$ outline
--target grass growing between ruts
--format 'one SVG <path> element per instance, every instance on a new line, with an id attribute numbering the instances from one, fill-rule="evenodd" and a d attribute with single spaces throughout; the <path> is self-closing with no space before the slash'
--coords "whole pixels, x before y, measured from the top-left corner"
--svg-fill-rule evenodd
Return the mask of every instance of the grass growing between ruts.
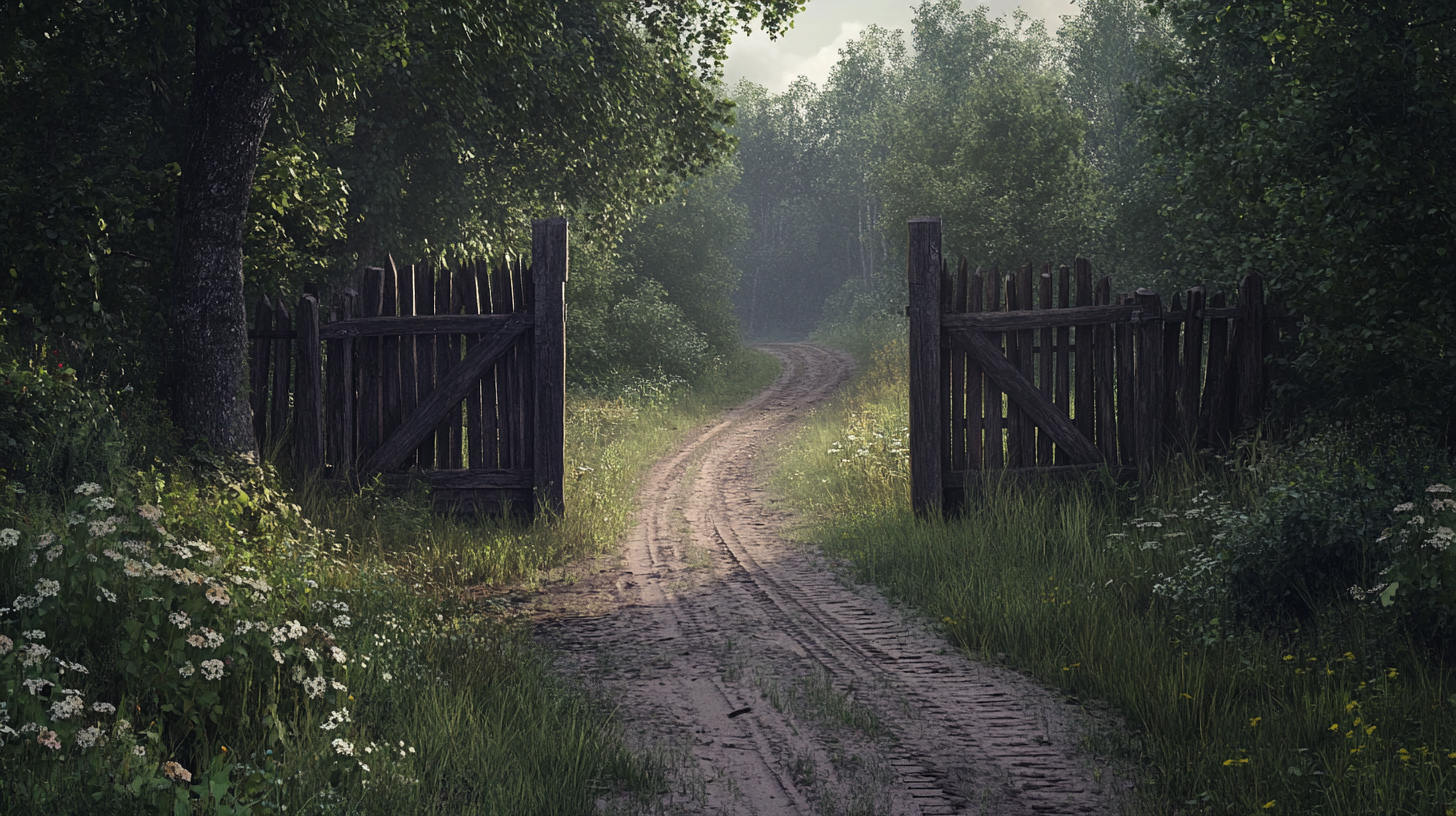
<path id="1" fill-rule="evenodd" d="M 1176 462 L 1162 480 L 1140 493 L 1103 483 L 995 483 L 970 501 L 964 518 L 918 521 L 909 513 L 905 430 L 904 346 L 883 350 L 837 404 L 814 417 L 782 456 L 775 475 L 780 489 L 813 520 L 805 535 L 851 561 L 856 575 L 937 620 L 951 642 L 982 655 L 1005 654 L 1011 664 L 1080 700 L 1105 699 L 1126 719 L 1124 731 L 1099 747 L 1125 751 L 1143 771 L 1132 808 L 1139 813 L 1449 814 L 1456 805 L 1456 673 L 1424 636 L 1370 598 L 1282 595 L 1297 613 L 1233 622 L 1187 617 L 1205 608 L 1190 604 L 1177 588 L 1199 590 L 1198 577 L 1219 570 L 1220 542 L 1244 529 L 1273 536 L 1267 521 L 1271 490 L 1288 490 L 1271 472 L 1304 472 L 1287 464 L 1299 456 L 1259 442 L 1242 448 L 1232 464 Z M 1314 491 L 1319 480 L 1307 473 L 1292 482 Z M 1340 538 L 1332 523 L 1318 530 L 1321 541 Z"/>
<path id="2" fill-rule="evenodd" d="M 315 484 L 290 495 L 271 472 L 245 463 L 199 457 L 149 466 L 57 495 L 0 480 L 0 649 L 0 813 L 584 813 L 608 792 L 651 790 L 659 784 L 649 763 L 625 750 L 604 705 L 556 677 L 518 624 L 494 607 L 466 604 L 461 590 L 469 584 L 518 582 L 567 559 L 610 546 L 628 516 L 635 476 L 680 431 L 774 376 L 775 363 L 751 354 L 692 394 L 660 391 L 614 400 L 574 397 L 569 417 L 568 517 L 534 527 L 433 517 L 377 489 L 359 497 L 327 493 Z"/>

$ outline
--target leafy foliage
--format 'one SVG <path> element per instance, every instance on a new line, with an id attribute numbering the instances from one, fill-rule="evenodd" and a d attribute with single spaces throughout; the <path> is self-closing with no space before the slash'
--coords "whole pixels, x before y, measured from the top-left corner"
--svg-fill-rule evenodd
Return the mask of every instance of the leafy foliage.
<path id="1" fill-rule="evenodd" d="M 1456 398 L 1456 325 L 1456 267 L 1452 267 L 1452 197 L 1456 190 L 1456 149 L 1448 137 L 1456 118 L 1452 53 L 1456 40 L 1449 4 L 1435 0 L 1408 0 L 1374 5 L 1347 0 L 1233 4 L 1200 0 L 1169 0 L 1152 4 L 1167 18 L 1183 49 L 1169 57 L 1164 76 L 1146 87 L 1140 102 L 1156 156 L 1175 180 L 1175 193 L 1165 209 L 1176 247 L 1172 260 L 1225 283 L 1254 269 L 1267 274 L 1270 289 L 1306 318 L 1297 363 L 1313 396 L 1335 405 L 1368 397 L 1384 408 L 1450 423 Z"/>

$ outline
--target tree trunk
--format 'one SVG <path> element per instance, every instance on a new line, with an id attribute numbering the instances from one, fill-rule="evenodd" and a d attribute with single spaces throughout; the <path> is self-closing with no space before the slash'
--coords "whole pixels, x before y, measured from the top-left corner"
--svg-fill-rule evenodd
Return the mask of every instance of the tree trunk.
<path id="1" fill-rule="evenodd" d="M 173 279 L 173 417 L 186 439 L 207 442 L 222 451 L 255 452 L 245 374 L 246 324 L 242 274 L 243 229 L 261 141 L 276 93 L 262 65 L 246 46 L 241 21 L 262 11 L 267 2 L 238 0 L 231 5 L 222 41 L 210 42 L 214 29 L 205 10 L 199 14 L 196 39 L 196 65 L 190 103 L 187 140 L 178 192 Z"/>

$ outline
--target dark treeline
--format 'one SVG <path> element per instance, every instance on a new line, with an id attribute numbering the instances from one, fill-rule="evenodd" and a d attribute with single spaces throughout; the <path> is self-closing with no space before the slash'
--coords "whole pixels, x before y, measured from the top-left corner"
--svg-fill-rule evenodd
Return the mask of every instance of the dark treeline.
<path id="1" fill-rule="evenodd" d="M 917 7 L 910 33 L 872 27 L 846 46 L 822 88 L 803 79 L 781 94 L 745 82 L 736 87 L 739 184 L 732 194 L 747 209 L 752 237 L 734 257 L 744 276 L 734 302 L 745 332 L 754 337 L 802 336 L 819 327 L 832 337 L 892 321 L 903 305 L 903 238 L 906 217 L 942 216 L 947 253 L 988 268 L 1089 257 L 1121 292 L 1148 285 L 1168 294 L 1199 282 L 1231 291 L 1241 276 L 1255 270 L 1304 320 L 1292 378 L 1280 392 L 1307 405 L 1391 411 L 1449 433 L 1456 393 L 1456 267 L 1456 142 L 1444 137 L 1456 122 L 1456 20 L 1443 2 L 1229 4 L 1197 0 L 1083 0 L 1055 33 L 1019 14 L 1002 20 L 955 0 L 928 0 Z"/>

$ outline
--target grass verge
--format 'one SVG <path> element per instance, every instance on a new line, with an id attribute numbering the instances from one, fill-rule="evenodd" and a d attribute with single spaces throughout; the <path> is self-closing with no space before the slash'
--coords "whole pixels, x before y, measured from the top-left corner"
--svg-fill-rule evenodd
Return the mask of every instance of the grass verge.
<path id="1" fill-rule="evenodd" d="M 1224 537 L 1249 529 L 1251 546 L 1262 536 L 1278 536 L 1252 509 L 1272 489 L 1254 444 L 1233 460 L 1236 467 L 1202 461 L 1175 462 L 1160 481 L 1140 492 L 1098 482 L 989 483 L 960 519 L 915 520 L 908 506 L 904 345 L 882 349 L 836 405 L 816 415 L 784 453 L 775 471 L 778 488 L 813 521 L 803 533 L 853 564 L 855 575 L 938 620 L 949 640 L 973 652 L 998 656 L 1077 700 L 1105 699 L 1121 713 L 1126 729 L 1096 749 L 1124 752 L 1143 770 L 1135 813 L 1453 814 L 1456 803 L 1456 671 L 1430 643 L 1375 602 L 1325 596 L 1292 603 L 1295 613 L 1237 622 L 1187 619 L 1168 589 L 1172 576 L 1186 584 Z M 1339 537 L 1332 521 L 1308 547 Z"/>
<path id="2" fill-rule="evenodd" d="M 629 518 L 635 477 L 682 431 L 773 378 L 775 361 L 751 352 L 704 379 L 694 393 L 639 390 L 631 399 L 573 398 L 568 416 L 568 515 L 532 526 L 432 516 L 410 498 L 371 488 L 359 496 L 334 494 L 312 484 L 289 493 L 268 468 L 199 454 L 53 493 L 0 481 L 0 656 L 0 812 L 228 814 L 585 813 L 610 792 L 652 791 L 660 783 L 650 763 L 627 752 L 604 705 L 554 675 L 522 626 L 493 607 L 464 603 L 462 588 L 530 580 L 538 571 L 610 546 Z"/>

